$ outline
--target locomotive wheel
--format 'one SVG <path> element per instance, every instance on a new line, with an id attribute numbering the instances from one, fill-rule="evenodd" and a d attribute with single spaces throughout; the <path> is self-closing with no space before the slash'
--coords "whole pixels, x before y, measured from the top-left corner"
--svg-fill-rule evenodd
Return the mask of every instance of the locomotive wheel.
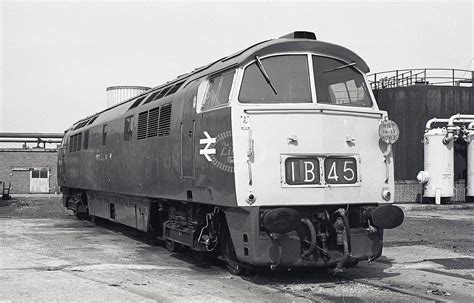
<path id="1" fill-rule="evenodd" d="M 353 268 L 357 266 L 359 262 L 360 261 L 349 261 L 343 266 L 346 268 Z"/>
<path id="2" fill-rule="evenodd" d="M 222 234 L 221 243 L 221 254 L 223 259 L 226 263 L 226 268 L 231 274 L 236 275 L 240 275 L 244 274 L 245 270 L 242 266 L 238 263 L 235 251 L 229 231 L 225 220 L 222 225 L 222 229 L 221 236 Z"/>
<path id="3" fill-rule="evenodd" d="M 171 252 L 177 252 L 178 250 L 177 243 L 173 241 L 169 240 L 166 240 L 166 244 L 165 245 L 167 250 Z"/>
<path id="4" fill-rule="evenodd" d="M 231 274 L 236 275 L 241 275 L 244 273 L 244 269 L 241 265 L 236 262 L 230 260 L 226 260 L 226 268 Z"/>

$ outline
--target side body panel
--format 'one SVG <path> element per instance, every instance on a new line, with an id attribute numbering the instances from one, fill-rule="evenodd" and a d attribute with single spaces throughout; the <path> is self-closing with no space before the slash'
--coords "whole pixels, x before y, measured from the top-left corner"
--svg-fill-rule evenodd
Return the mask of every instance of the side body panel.
<path id="1" fill-rule="evenodd" d="M 199 82 L 195 82 L 168 98 L 164 98 L 157 102 L 151 102 L 129 111 L 124 107 L 119 117 L 89 128 L 80 129 L 69 134 L 65 141 L 73 134 L 89 130 L 88 148 L 73 152 L 69 152 L 66 145 L 62 164 L 65 178 L 58 178 L 61 186 L 100 192 L 106 192 L 152 198 L 158 198 L 174 200 L 191 200 L 196 202 L 228 206 L 236 205 L 233 169 L 233 163 L 229 159 L 224 169 L 219 168 L 219 155 L 211 154 L 212 159 L 210 161 L 199 152 L 206 148 L 206 144 L 200 144 L 200 140 L 205 139 L 205 132 L 214 138 L 220 135 L 218 145 L 227 142 L 232 143 L 230 106 L 203 113 L 197 114 L 195 109 L 197 89 Z M 169 135 L 147 137 L 143 139 L 137 139 L 139 114 L 167 104 L 172 105 Z M 130 141 L 124 141 L 124 120 L 133 115 L 132 136 Z M 106 123 L 107 133 L 104 146 L 103 144 L 103 127 Z M 207 148 L 216 149 L 214 145 Z"/>

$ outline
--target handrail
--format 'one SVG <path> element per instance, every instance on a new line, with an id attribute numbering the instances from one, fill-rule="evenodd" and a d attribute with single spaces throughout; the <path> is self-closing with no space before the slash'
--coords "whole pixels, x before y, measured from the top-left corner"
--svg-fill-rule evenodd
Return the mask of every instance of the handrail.
<path id="1" fill-rule="evenodd" d="M 440 68 L 419 68 L 417 69 L 403 69 L 380 72 L 368 75 L 369 81 L 373 90 L 388 88 L 415 86 L 426 86 L 430 85 L 449 86 L 464 86 L 473 87 L 474 71 L 471 70 Z"/>

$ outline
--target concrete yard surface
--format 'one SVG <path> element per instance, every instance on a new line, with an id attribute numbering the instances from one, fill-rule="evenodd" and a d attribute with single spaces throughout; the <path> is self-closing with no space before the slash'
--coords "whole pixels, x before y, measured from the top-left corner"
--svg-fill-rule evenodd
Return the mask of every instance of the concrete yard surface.
<path id="1" fill-rule="evenodd" d="M 386 246 L 384 256 L 371 265 L 361 262 L 357 268 L 345 270 L 338 278 L 321 271 L 307 271 L 275 272 L 257 269 L 254 275 L 241 277 L 230 275 L 219 261 L 201 261 L 190 253 L 178 254 L 169 252 L 164 247 L 153 242 L 146 235 L 123 226 L 101 221 L 97 223 L 79 220 L 59 205 L 59 197 L 19 198 L 0 205 L 0 302 L 96 302 L 100 301 L 121 302 L 415 302 L 451 300 L 461 302 L 469 302 L 474 298 L 469 292 L 473 285 L 472 234 L 467 233 L 472 227 L 472 211 L 456 210 L 445 215 L 446 219 L 423 217 L 423 212 L 408 213 L 406 221 L 399 230 L 386 231 Z M 464 240 L 460 248 L 453 248 L 450 241 L 445 248 L 440 236 L 442 229 L 451 233 L 457 231 Z M 446 238 L 457 238 L 446 233 Z"/>

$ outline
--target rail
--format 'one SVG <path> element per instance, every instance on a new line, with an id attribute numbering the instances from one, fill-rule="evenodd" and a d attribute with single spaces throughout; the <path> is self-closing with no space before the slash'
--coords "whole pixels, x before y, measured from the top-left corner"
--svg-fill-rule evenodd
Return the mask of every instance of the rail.
<path id="1" fill-rule="evenodd" d="M 368 75 L 369 81 L 373 90 L 388 88 L 415 86 L 426 86 L 430 85 L 437 86 L 468 86 L 473 87 L 474 71 L 472 70 L 453 69 L 441 68 L 423 68 L 421 69 L 406 69 L 387 71 Z"/>

